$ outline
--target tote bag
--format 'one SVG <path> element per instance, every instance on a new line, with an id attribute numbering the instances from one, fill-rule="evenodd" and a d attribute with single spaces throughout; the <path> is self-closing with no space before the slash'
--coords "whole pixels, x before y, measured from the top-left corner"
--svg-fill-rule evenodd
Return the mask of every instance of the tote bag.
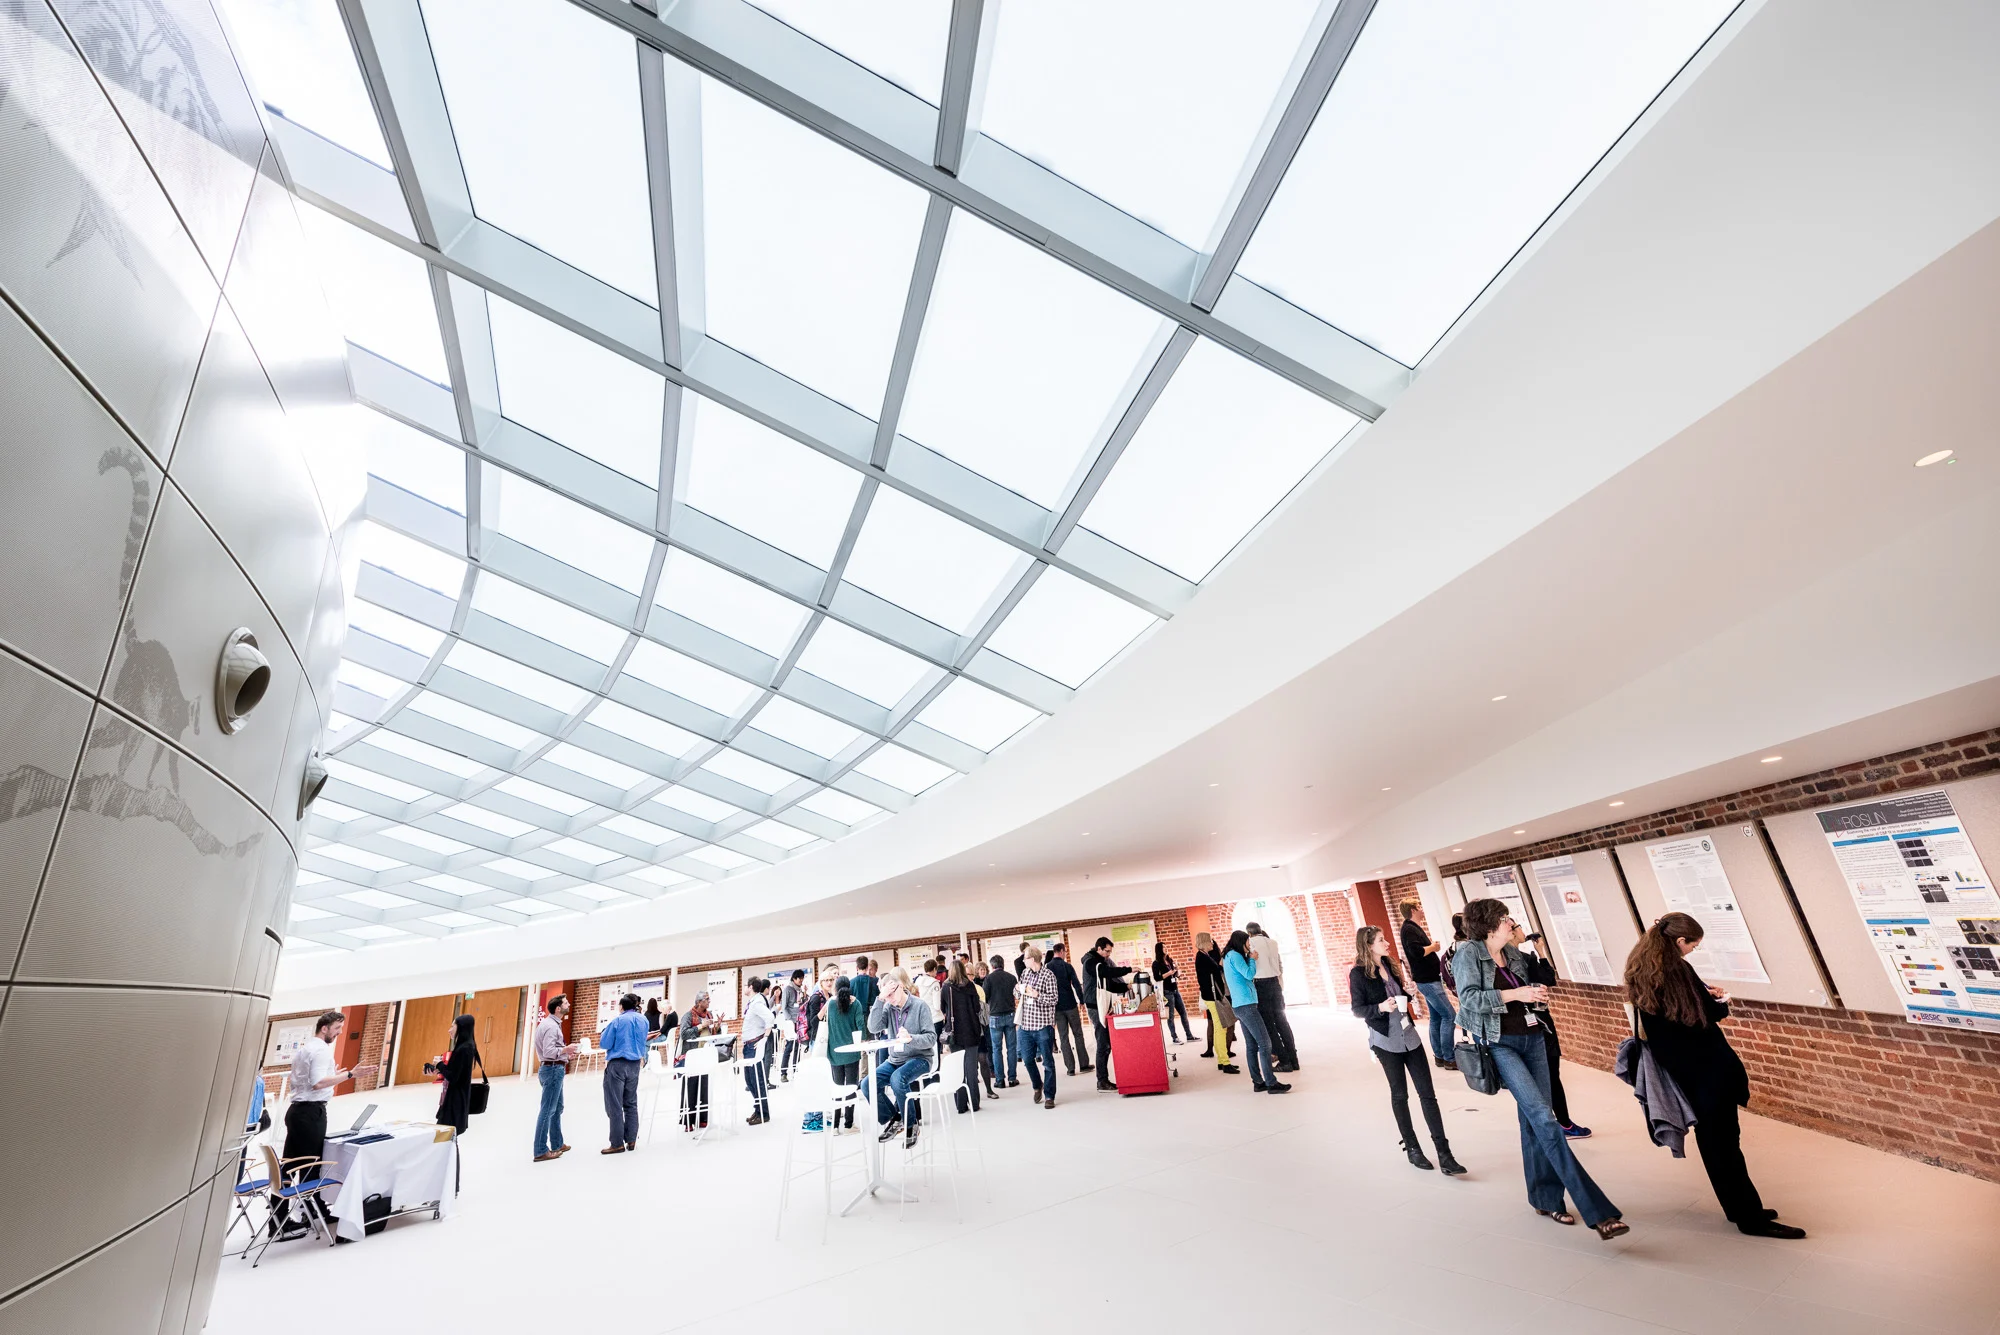
<path id="1" fill-rule="evenodd" d="M 481 1083 L 469 1086 L 468 1093 L 468 1115 L 482 1114 L 487 1110 L 490 1097 L 490 1080 L 484 1071 L 483 1060 L 480 1064 Z"/>

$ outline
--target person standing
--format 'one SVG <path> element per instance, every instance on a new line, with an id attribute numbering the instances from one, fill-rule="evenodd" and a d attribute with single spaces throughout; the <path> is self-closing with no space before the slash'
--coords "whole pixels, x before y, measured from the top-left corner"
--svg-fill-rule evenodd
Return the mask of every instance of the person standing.
<path id="1" fill-rule="evenodd" d="M 948 1032 L 948 1049 L 963 1055 L 962 1087 L 956 1092 L 955 1103 L 959 1112 L 977 1112 L 981 1105 L 981 1045 L 984 1039 L 981 994 L 962 957 L 955 960 L 942 992 L 943 1016 Z"/>
<path id="2" fill-rule="evenodd" d="M 752 1126 L 765 1124 L 769 1119 L 767 1051 L 758 1044 L 768 1044 L 776 1036 L 777 1018 L 766 996 L 771 984 L 767 978 L 753 977 L 748 984 L 751 995 L 745 1008 L 740 1035 L 740 1053 L 745 1082 L 753 1103 L 753 1113 L 746 1123 Z"/>
<path id="3" fill-rule="evenodd" d="M 569 1009 L 568 995 L 559 993 L 549 999 L 546 1010 L 534 1033 L 533 1046 L 538 1065 L 537 1076 L 540 1087 L 540 1100 L 534 1137 L 534 1162 L 548 1161 L 558 1158 L 571 1149 L 563 1139 L 561 1124 L 567 1063 L 576 1055 L 577 1047 L 564 1041 L 563 1020 Z"/>
<path id="4" fill-rule="evenodd" d="M 1083 993 L 1081 982 L 1074 967 L 1070 964 L 1066 945 L 1059 940 L 1050 947 L 1046 966 L 1056 980 L 1058 992 L 1055 1014 L 1055 1028 L 1067 1074 L 1075 1076 L 1080 1068 L 1083 1073 L 1090 1073 L 1094 1069 L 1078 1012 Z"/>
<path id="5" fill-rule="evenodd" d="M 850 980 L 840 975 L 836 967 L 830 966 L 821 973 L 820 985 L 826 1001 L 821 1014 L 825 1054 L 835 1085 L 858 1088 L 861 1053 L 841 1050 L 865 1037 L 866 1016 L 852 989 Z M 851 1100 L 845 1107 L 836 1111 L 833 1133 L 845 1135 L 854 1133 L 854 1108 Z"/>
<path id="6" fill-rule="evenodd" d="M 1528 1198 L 1536 1213 L 1568 1226 L 1578 1221 L 1564 1206 L 1565 1189 L 1585 1221 L 1606 1241 L 1630 1232 L 1630 1226 L 1582 1166 L 1550 1107 L 1546 1044 L 1539 1031 L 1547 1000 L 1547 987 L 1529 982 L 1529 962 L 1511 943 L 1515 922 L 1502 900 L 1483 898 L 1470 901 L 1462 913 L 1467 942 L 1453 954 L 1452 969 L 1459 1001 L 1458 1026 L 1489 1051 L 1498 1077 L 1516 1101 Z"/>
<path id="7" fill-rule="evenodd" d="M 1192 1033 L 1188 1014 L 1180 991 L 1178 966 L 1165 951 L 1163 944 L 1156 942 L 1152 968 L 1154 977 L 1163 994 L 1161 1008 L 1165 1015 L 1169 1036 L 1174 1035 L 1174 1016 L 1178 1014 L 1182 1037 L 1172 1037 L 1177 1046 L 1184 1041 L 1191 1041 Z"/>
<path id="8" fill-rule="evenodd" d="M 881 979 L 882 991 L 869 1015 L 868 1030 L 884 1036 L 892 1045 L 881 1052 L 874 1080 L 879 1122 L 884 1126 L 878 1138 L 886 1142 L 905 1130 L 904 1107 L 909 1107 L 906 1147 L 916 1144 L 920 1127 L 920 1106 L 907 1098 L 917 1081 L 931 1069 L 936 1050 L 935 1020 L 926 1004 L 908 990 L 908 980 L 902 969 L 893 968 Z"/>
<path id="9" fill-rule="evenodd" d="M 472 1072 L 476 1063 L 482 1065 L 475 1041 L 475 1018 L 467 1013 L 455 1018 L 452 1047 L 441 1071 L 443 1089 L 435 1120 L 440 1124 L 454 1126 L 457 1135 L 464 1135 L 469 1128 Z"/>
<path id="10" fill-rule="evenodd" d="M 935 1016 L 942 1016 L 942 982 L 938 974 L 938 960 L 925 960 L 913 981 L 916 994 L 930 1006 Z"/>
<path id="11" fill-rule="evenodd" d="M 1232 933 L 1222 955 L 1224 977 L 1236 1017 L 1242 1031 L 1253 1092 L 1288 1093 L 1292 1086 L 1277 1080 L 1271 1042 L 1258 1005 L 1256 964 L 1250 952 L 1248 932 L 1239 930 Z"/>
<path id="12" fill-rule="evenodd" d="M 1399 906 L 1402 920 L 1399 934 L 1402 954 L 1410 979 L 1423 998 L 1429 1013 L 1429 1035 L 1434 1064 L 1441 1069 L 1457 1070 L 1453 1055 L 1453 1031 L 1456 1013 L 1442 980 L 1441 946 L 1432 940 L 1417 918 L 1419 903 L 1406 899 Z"/>
<path id="13" fill-rule="evenodd" d="M 1044 965 L 1042 953 L 1034 944 L 1027 944 L 1023 952 L 1024 971 L 1018 980 L 1016 1032 L 1034 1090 L 1034 1101 L 1045 1108 L 1054 1108 L 1057 1091 L 1054 1020 L 1057 989 L 1054 976 Z"/>
<path id="14" fill-rule="evenodd" d="M 994 955 L 989 961 L 989 971 L 984 985 L 995 1082 L 1010 1088 L 1018 1086 L 1018 1049 L 1016 1045 L 1015 1006 L 1016 975 L 1008 971 L 1002 956 Z"/>
<path id="15" fill-rule="evenodd" d="M 1242 1069 L 1232 1063 L 1231 1036 L 1235 1021 L 1222 964 L 1222 953 L 1209 932 L 1197 933 L 1195 962 L 1199 995 L 1207 1015 L 1209 1050 L 1202 1055 L 1214 1057 L 1221 1073 L 1234 1074 Z"/>
<path id="16" fill-rule="evenodd" d="M 801 1047 L 800 1033 L 801 1009 L 805 1002 L 805 971 L 800 968 L 792 971 L 782 991 L 781 997 L 784 1038 L 779 1072 L 781 1083 L 788 1082 L 796 1065 Z"/>
<path id="17" fill-rule="evenodd" d="M 1628 998 L 1637 1014 L 1637 1032 L 1659 1064 L 1681 1088 L 1695 1114 L 1694 1130 L 1706 1174 L 1726 1217 L 1744 1234 L 1786 1240 L 1805 1239 L 1805 1230 L 1779 1222 L 1777 1211 L 1766 1208 L 1748 1173 L 1740 1142 L 1739 1108 L 1748 1105 L 1748 1074 L 1720 1024 L 1729 1014 L 1729 996 L 1724 990 L 1704 983 L 1686 957 L 1701 945 L 1705 929 L 1692 915 L 1672 911 L 1654 922 L 1630 953 L 1623 972 Z"/>
<path id="18" fill-rule="evenodd" d="M 1247 926 L 1249 954 L 1255 960 L 1257 1007 L 1271 1043 L 1275 1070 L 1282 1073 L 1295 1072 L 1299 1069 L 1296 1047 L 1286 1011 L 1283 987 L 1283 965 L 1279 948 L 1257 923 L 1253 922 Z"/>
<path id="19" fill-rule="evenodd" d="M 1096 1039 L 1097 1089 L 1115 1092 L 1108 1022 L 1114 1000 L 1128 989 L 1124 978 L 1133 972 L 1132 967 L 1118 964 L 1111 957 L 1113 943 L 1109 937 L 1099 937 L 1086 957 L 1085 981 L 1091 988 L 1096 1003 L 1091 1013 Z"/>
<path id="20" fill-rule="evenodd" d="M 855 958 L 856 970 L 850 981 L 851 990 L 866 1012 L 872 1011 L 873 1004 L 879 992 L 878 982 L 871 972 L 871 962 L 866 955 Z"/>
<path id="21" fill-rule="evenodd" d="M 311 1037 L 300 1043 L 291 1063 L 291 1103 L 285 1115 L 286 1133 L 282 1149 L 282 1168 L 293 1183 L 319 1179 L 325 1150 L 328 1103 L 336 1086 L 354 1077 L 373 1073 L 373 1066 L 357 1067 L 344 1071 L 336 1068 L 332 1044 L 344 1023 L 344 1013 L 331 1009 L 318 1017 Z M 278 1200 L 274 1207 L 272 1224 L 280 1241 L 296 1238 L 310 1231 L 310 1224 L 290 1221 L 286 1201 Z"/>
<path id="22" fill-rule="evenodd" d="M 649 1040 L 661 1032 L 660 1022 L 661 1018 L 659 999 L 647 999 L 645 1010 L 645 1017 Z"/>
<path id="23" fill-rule="evenodd" d="M 1447 1176 L 1463 1175 L 1467 1170 L 1452 1155 L 1437 1102 L 1420 1032 L 1412 1016 L 1415 1008 L 1423 1004 L 1389 950 L 1388 940 L 1380 928 L 1370 925 L 1357 930 L 1355 960 L 1348 979 L 1352 1014 L 1366 1022 L 1370 1049 L 1384 1071 L 1389 1085 L 1393 1112 L 1409 1163 L 1422 1171 L 1440 1167 Z M 1410 1114 L 1408 1085 L 1413 1084 L 1439 1161 L 1436 1166 L 1422 1153 Z"/>
<path id="24" fill-rule="evenodd" d="M 644 1018 L 640 1013 L 640 998 L 629 991 L 619 997 L 619 1014 L 607 1024 L 597 1039 L 606 1059 L 602 1083 L 602 1097 L 609 1125 L 609 1145 L 599 1153 L 612 1154 L 636 1151 L 639 1131 L 638 1086 L 646 1055 L 647 1037 Z"/>
<path id="25" fill-rule="evenodd" d="M 1548 1061 L 1550 1106 L 1565 1136 L 1571 1140 L 1587 1139 L 1593 1135 L 1591 1128 L 1575 1123 L 1572 1119 L 1560 1072 L 1561 1046 L 1552 1011 L 1538 1012 Z M 1528 982 L 1545 987 L 1552 987 L 1559 979 L 1553 964 L 1541 954 L 1540 935 L 1529 936 L 1520 924 L 1516 923 L 1510 941 L 1521 953 L 1529 968 Z"/>
<path id="26" fill-rule="evenodd" d="M 711 1012 L 708 992 L 704 990 L 696 995 L 679 1027 L 675 1065 L 682 1066 L 689 1051 L 696 1047 L 700 1038 L 720 1033 L 721 1026 Z M 710 1105 L 708 1075 L 682 1078 L 682 1104 L 681 1126 L 683 1131 L 692 1132 L 707 1128 Z"/>

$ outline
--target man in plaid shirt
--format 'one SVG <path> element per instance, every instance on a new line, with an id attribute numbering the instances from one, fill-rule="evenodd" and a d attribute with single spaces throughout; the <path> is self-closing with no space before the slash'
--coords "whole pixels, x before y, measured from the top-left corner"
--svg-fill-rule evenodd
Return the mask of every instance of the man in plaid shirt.
<path id="1" fill-rule="evenodd" d="M 1045 1108 L 1054 1108 L 1056 1094 L 1056 1040 L 1054 1024 L 1058 987 L 1055 975 L 1044 966 L 1042 951 L 1031 943 L 1024 950 L 1024 966 L 1016 987 L 1016 1030 L 1022 1058 L 1035 1090 L 1034 1101 Z"/>

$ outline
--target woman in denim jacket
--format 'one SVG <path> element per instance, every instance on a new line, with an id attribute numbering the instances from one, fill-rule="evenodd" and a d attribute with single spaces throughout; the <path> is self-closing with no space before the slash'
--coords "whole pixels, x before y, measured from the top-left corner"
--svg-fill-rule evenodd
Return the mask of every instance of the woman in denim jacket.
<path id="1" fill-rule="evenodd" d="M 1528 1196 L 1536 1213 L 1570 1226 L 1577 1218 L 1564 1208 L 1565 1188 L 1586 1221 L 1606 1240 L 1628 1233 L 1630 1228 L 1580 1164 L 1550 1106 L 1550 1082 L 1541 1015 L 1546 1013 L 1547 988 L 1531 984 L 1528 958 L 1508 943 L 1515 925 L 1503 901 L 1477 898 L 1466 906 L 1463 917 L 1467 940 L 1453 955 L 1451 967 L 1459 1002 L 1457 1025 L 1491 1052 L 1498 1076 L 1516 1102 Z"/>

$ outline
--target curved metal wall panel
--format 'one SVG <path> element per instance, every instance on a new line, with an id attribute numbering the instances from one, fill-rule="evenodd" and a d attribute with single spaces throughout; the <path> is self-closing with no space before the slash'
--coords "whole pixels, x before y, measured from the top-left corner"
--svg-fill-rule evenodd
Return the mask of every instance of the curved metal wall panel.
<path id="1" fill-rule="evenodd" d="M 0 1126 L 0 1314 L 0 1330 L 199 1331 L 206 1320 L 272 974 L 297 867 L 299 781 L 327 720 L 345 617 L 341 554 L 364 488 L 358 447 L 345 439 L 346 365 L 259 119 L 207 0 L 20 0 L 0 16 L 0 492 Z M 74 1055 L 141 1014 L 158 1037 L 121 1057 L 148 1107 L 139 1122 L 74 1078 Z M 223 730 L 215 684 L 225 638 L 247 627 L 269 665 L 268 687 L 237 733 Z"/>

